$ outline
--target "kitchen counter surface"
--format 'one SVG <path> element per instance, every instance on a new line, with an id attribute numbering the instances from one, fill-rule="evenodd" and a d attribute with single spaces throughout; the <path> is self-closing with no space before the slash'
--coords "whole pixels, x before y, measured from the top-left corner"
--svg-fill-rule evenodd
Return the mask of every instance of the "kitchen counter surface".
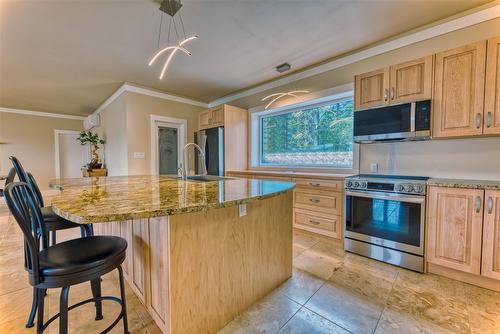
<path id="1" fill-rule="evenodd" d="M 63 191 L 52 199 L 52 205 L 55 213 L 64 218 L 74 222 L 83 224 L 89 223 L 120 221 L 174 215 L 178 214 L 232 206 L 275 196 L 294 188 L 294 183 L 277 181 L 235 178 L 212 182 L 185 181 L 165 176 L 147 176 L 128 176 L 89 178 L 65 179 L 54 180 L 49 183 L 51 187 Z"/>
<path id="2" fill-rule="evenodd" d="M 450 187 L 457 188 L 481 189 L 492 190 L 500 190 L 500 181 L 481 180 L 459 179 L 432 178 L 427 181 L 428 186 Z"/>
<path id="3" fill-rule="evenodd" d="M 281 176 L 288 177 L 315 178 L 320 179 L 344 179 L 347 177 L 355 175 L 356 174 L 345 174 L 331 173 L 309 172 L 283 171 L 267 170 L 234 170 L 232 171 L 227 171 L 227 174 L 239 174 L 239 175 L 243 174 L 247 175 L 264 176 L 274 176 L 279 177 Z"/>

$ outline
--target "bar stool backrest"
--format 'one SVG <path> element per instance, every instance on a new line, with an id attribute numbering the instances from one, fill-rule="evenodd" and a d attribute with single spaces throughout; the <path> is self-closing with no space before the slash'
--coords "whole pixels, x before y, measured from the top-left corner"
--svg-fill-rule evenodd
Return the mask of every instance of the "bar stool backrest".
<path id="1" fill-rule="evenodd" d="M 15 175 L 16 177 L 16 172 L 15 168 L 11 168 L 9 171 L 5 180 L 5 186 L 6 186 L 14 181 Z"/>
<path id="2" fill-rule="evenodd" d="M 34 285 L 40 283 L 39 270 L 39 253 L 41 249 L 47 248 L 48 242 L 42 215 L 34 193 L 28 184 L 21 182 L 12 182 L 5 189 L 4 194 L 6 202 L 11 212 L 23 233 L 25 242 L 25 264 Z"/>
<path id="3" fill-rule="evenodd" d="M 34 178 L 30 173 L 26 172 L 19 160 L 16 157 L 12 156 L 10 158 L 12 162 L 18 176 L 19 180 L 19 181 L 27 183 L 32 189 L 35 194 L 37 202 L 40 207 L 44 207 L 45 205 L 44 204 L 43 197 L 37 184 Z"/>

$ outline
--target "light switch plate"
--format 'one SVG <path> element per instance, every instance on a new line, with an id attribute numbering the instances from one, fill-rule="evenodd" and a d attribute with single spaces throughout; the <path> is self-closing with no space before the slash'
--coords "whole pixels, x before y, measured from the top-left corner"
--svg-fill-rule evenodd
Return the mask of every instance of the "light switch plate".
<path id="1" fill-rule="evenodd" d="M 246 216 L 247 212 L 247 208 L 246 204 L 240 204 L 239 207 L 239 217 L 241 217 Z"/>
<path id="2" fill-rule="evenodd" d="M 145 159 L 145 152 L 134 152 L 133 157 L 134 155 L 134 159 Z"/>
<path id="3" fill-rule="evenodd" d="M 370 171 L 375 173 L 378 172 L 378 163 L 371 163 L 370 166 Z"/>

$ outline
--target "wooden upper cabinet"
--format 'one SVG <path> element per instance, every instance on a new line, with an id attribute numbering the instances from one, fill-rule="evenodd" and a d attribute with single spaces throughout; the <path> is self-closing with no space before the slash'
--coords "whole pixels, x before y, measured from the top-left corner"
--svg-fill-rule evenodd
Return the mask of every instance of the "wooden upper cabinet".
<path id="1" fill-rule="evenodd" d="M 199 115 L 198 119 L 199 117 L 198 123 L 199 129 L 205 129 L 211 127 L 211 111 L 209 110 L 198 113 L 200 114 Z"/>
<path id="2" fill-rule="evenodd" d="M 421 100 L 430 99 L 432 92 L 433 56 L 428 56 L 426 57 L 396 65 L 390 67 L 390 89 L 389 94 L 391 103 L 396 103 L 411 102 Z"/>
<path id="3" fill-rule="evenodd" d="M 389 101 L 389 68 L 386 68 L 355 76 L 355 108 L 356 110 L 379 106 L 387 104 Z"/>
<path id="4" fill-rule="evenodd" d="M 436 54 L 433 106 L 433 137 L 455 137 L 481 135 L 483 131 L 483 112 L 485 77 L 486 49 L 486 40 L 462 47 Z"/>
<path id="5" fill-rule="evenodd" d="M 482 275 L 491 278 L 500 280 L 500 191 L 486 191 L 485 198 L 485 211 L 484 215 L 483 238 L 482 268 L 481 271 Z"/>
<path id="6" fill-rule="evenodd" d="M 499 37 L 488 40 L 487 53 L 486 76 L 484 114 L 485 119 L 484 124 L 484 134 L 500 134 L 500 37 Z"/>
<path id="7" fill-rule="evenodd" d="M 430 187 L 428 200 L 429 204 L 427 226 L 427 262 L 473 274 L 480 274 L 481 266 L 481 249 L 484 190 L 451 188 Z"/>
<path id="8" fill-rule="evenodd" d="M 200 130 L 203 129 L 211 128 L 215 127 L 224 126 L 225 122 L 225 113 L 229 106 L 225 105 L 212 109 L 206 110 L 199 113 L 198 126 Z"/>

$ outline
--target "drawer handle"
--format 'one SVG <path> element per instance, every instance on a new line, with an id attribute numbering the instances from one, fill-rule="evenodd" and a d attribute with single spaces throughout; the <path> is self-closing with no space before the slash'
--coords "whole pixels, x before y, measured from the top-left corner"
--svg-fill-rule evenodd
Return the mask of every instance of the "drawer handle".
<path id="1" fill-rule="evenodd" d="M 488 214 L 492 214 L 493 212 L 493 208 L 494 204 L 493 199 L 491 196 L 488 199 Z"/>
<path id="2" fill-rule="evenodd" d="M 316 225 L 320 225 L 320 222 L 318 221 L 313 220 L 309 220 L 310 223 Z"/>
<path id="3" fill-rule="evenodd" d="M 481 113 L 477 113 L 476 118 L 476 128 L 478 128 L 478 130 L 481 126 L 482 121 L 482 117 Z"/>
<path id="4" fill-rule="evenodd" d="M 313 203 L 320 203 L 320 199 L 312 198 L 310 198 L 309 201 Z"/>
<path id="5" fill-rule="evenodd" d="M 318 187 L 322 185 L 320 183 L 316 183 L 310 182 L 309 185 L 311 186 Z"/>
<path id="6" fill-rule="evenodd" d="M 480 196 L 477 196 L 476 199 L 476 204 L 475 202 L 476 209 L 476 213 L 480 213 L 481 209 L 482 201 Z"/>

